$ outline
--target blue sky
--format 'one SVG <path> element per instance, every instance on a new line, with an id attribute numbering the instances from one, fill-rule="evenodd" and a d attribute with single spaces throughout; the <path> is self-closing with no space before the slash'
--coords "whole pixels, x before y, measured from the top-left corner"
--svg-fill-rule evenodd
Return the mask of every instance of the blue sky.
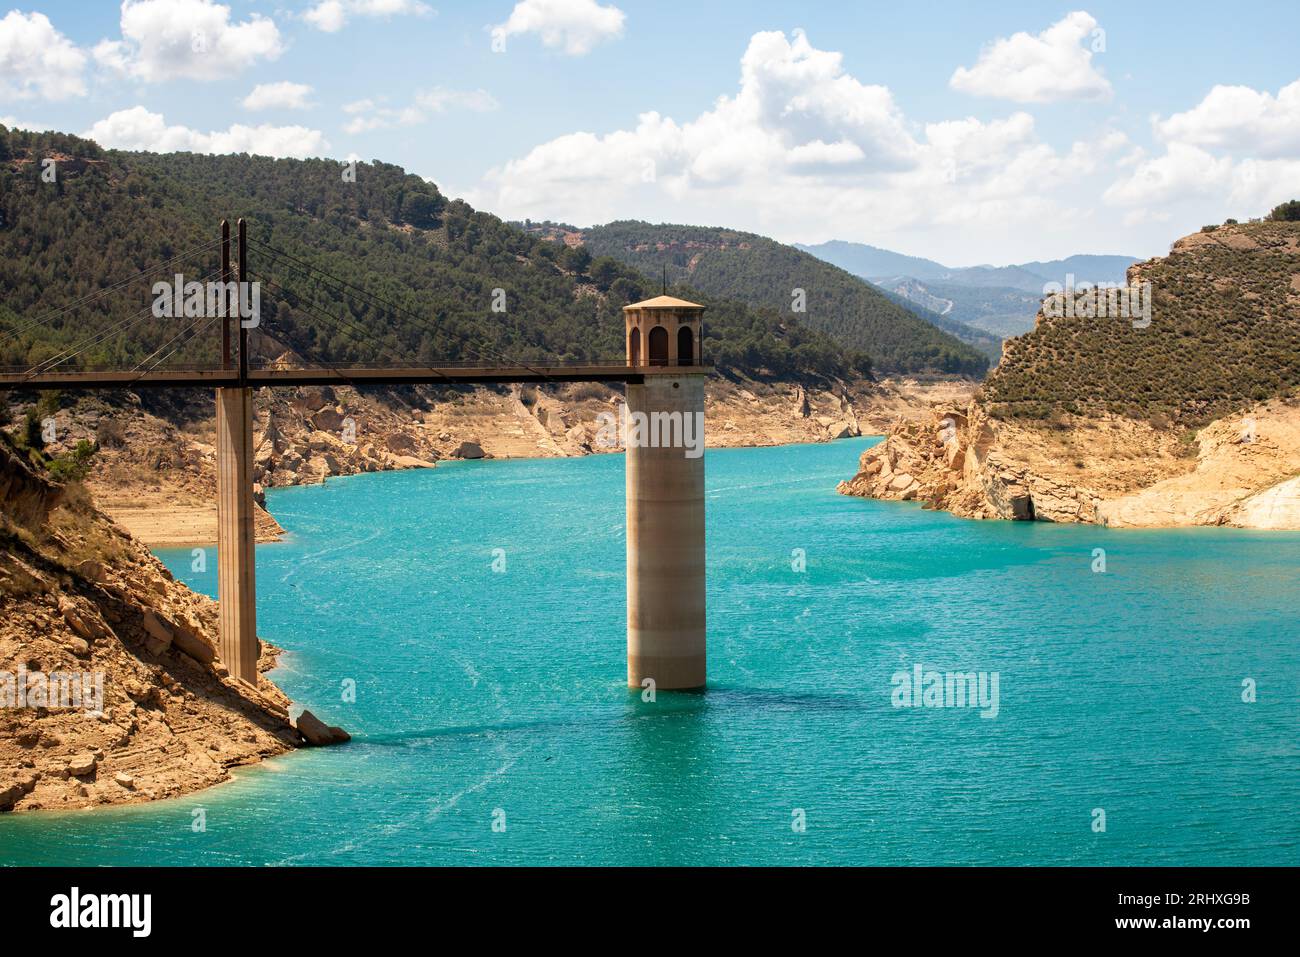
<path id="1" fill-rule="evenodd" d="M 130 0 L 124 4 L 38 1 L 5 10 L 0 20 L 0 121 L 95 135 L 105 146 L 371 158 L 397 163 L 482 208 L 506 217 L 550 218 L 585 225 L 621 217 L 733 226 L 791 241 L 854 240 L 960 265 L 1048 258 L 1081 252 L 1161 255 L 1171 241 L 1210 222 L 1253 216 L 1300 192 L 1300 14 L 1296 4 L 1124 3 L 915 3 L 635 2 L 631 0 L 509 0 L 463 3 L 410 0 L 312 0 L 303 3 Z"/>

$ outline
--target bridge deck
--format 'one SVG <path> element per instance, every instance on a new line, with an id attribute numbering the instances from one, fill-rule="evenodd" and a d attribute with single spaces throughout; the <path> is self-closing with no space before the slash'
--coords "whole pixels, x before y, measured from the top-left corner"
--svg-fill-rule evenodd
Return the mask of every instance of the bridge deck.
<path id="1" fill-rule="evenodd" d="M 376 367 L 320 366 L 299 369 L 255 368 L 249 370 L 245 384 L 253 388 L 262 386 L 428 384 L 457 385 L 563 382 L 600 382 L 643 383 L 646 376 L 663 375 L 709 374 L 712 367 L 629 366 L 623 362 L 591 365 L 570 364 L 523 366 L 490 366 L 470 364 L 442 366 Z M 23 371 L 0 371 L 0 390 L 96 390 L 122 388 L 151 388 L 238 387 L 241 383 L 238 370 L 175 368 L 146 372 L 56 371 L 33 374 Z"/>

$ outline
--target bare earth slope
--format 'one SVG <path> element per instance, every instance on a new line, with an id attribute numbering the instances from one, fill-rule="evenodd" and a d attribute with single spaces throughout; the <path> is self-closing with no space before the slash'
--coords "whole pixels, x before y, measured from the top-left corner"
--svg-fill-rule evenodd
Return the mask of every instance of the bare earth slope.
<path id="1" fill-rule="evenodd" d="M 135 802 L 192 791 L 229 778 L 230 769 L 297 747 L 303 740 L 288 718 L 289 700 L 264 677 L 253 687 L 228 675 L 215 653 L 216 604 L 182 585 L 142 546 L 90 505 L 81 490 L 52 485 L 0 443 L 0 700 L 0 811 L 79 807 Z M 40 695 L 11 700 L 21 680 L 30 689 L 44 684 L 33 673 L 83 676 L 102 688 L 102 708 L 59 708 Z M 270 667 L 272 657 L 264 646 L 262 667 Z"/>
<path id="2" fill-rule="evenodd" d="M 617 415 L 622 391 L 593 384 L 548 388 L 478 389 L 405 400 L 392 395 L 362 394 L 351 388 L 259 390 L 255 450 L 258 498 L 263 488 L 315 483 L 336 476 L 395 469 L 430 467 L 447 458 L 576 456 L 609 451 L 598 440 L 602 414 Z M 192 547 L 216 541 L 214 422 L 206 417 L 185 428 L 138 408 L 124 410 L 89 401 L 61 410 L 55 417 L 58 439 L 50 451 L 66 451 L 82 439 L 101 441 L 87 485 L 99 506 L 134 536 L 151 547 Z M 814 386 L 712 378 L 706 406 L 707 443 L 714 448 L 826 441 L 885 431 L 893 421 L 922 416 L 932 400 L 967 402 L 973 386 L 965 380 L 863 382 Z M 283 532 L 272 516 L 258 507 L 258 541 L 273 541 Z"/>

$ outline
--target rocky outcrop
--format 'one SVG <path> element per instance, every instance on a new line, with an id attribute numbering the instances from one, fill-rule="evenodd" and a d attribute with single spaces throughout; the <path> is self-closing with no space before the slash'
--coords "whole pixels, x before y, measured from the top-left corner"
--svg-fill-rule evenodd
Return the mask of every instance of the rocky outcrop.
<path id="1" fill-rule="evenodd" d="M 938 407 L 929 423 L 903 422 L 891 429 L 884 442 L 863 453 L 856 477 L 839 484 L 840 493 L 865 497 L 921 502 L 927 508 L 945 509 L 964 517 L 1054 521 L 1091 521 L 1095 514 L 1095 494 L 1085 488 L 1061 483 L 1006 458 L 997 444 L 996 427 L 975 403 L 965 408 Z"/>
<path id="2" fill-rule="evenodd" d="M 217 605 L 180 584 L 147 549 L 97 511 L 79 486 L 59 489 L 0 444 L 0 517 L 0 742 L 0 811 L 76 808 L 143 801 L 186 793 L 228 779 L 231 769 L 301 746 L 307 739 L 289 720 L 289 700 L 264 676 L 252 684 L 232 678 L 217 654 Z M 274 651 L 263 644 L 262 671 L 274 665 Z M 44 520 L 31 527 L 21 524 L 44 511 Z M 329 727 L 326 732 L 336 739 L 345 733 Z"/>
<path id="3" fill-rule="evenodd" d="M 44 524 L 50 512 L 59 502 L 63 493 L 62 487 L 43 481 L 17 451 L 4 442 L 0 442 L 0 502 L 4 502 L 4 513 L 11 522 L 26 529 L 37 529 Z"/>
<path id="4" fill-rule="evenodd" d="M 351 741 L 350 735 L 340 727 L 327 725 L 311 712 L 304 710 L 300 715 L 296 723 L 296 727 L 309 746 L 325 746 Z"/>
<path id="5" fill-rule="evenodd" d="M 1088 523 L 1141 527 L 1217 525 L 1267 529 L 1300 529 L 1300 399 L 1278 399 L 1218 421 L 1192 435 L 1116 416 L 1063 417 L 1052 423 L 1007 422 L 991 418 L 980 404 L 935 408 L 928 423 L 896 423 L 883 442 L 862 454 L 857 475 L 839 485 L 841 493 L 881 499 L 912 500 L 965 517 Z"/>
<path id="6" fill-rule="evenodd" d="M 459 459 L 481 459 L 486 456 L 482 447 L 479 443 L 471 441 L 464 441 L 453 451 L 452 456 Z"/>

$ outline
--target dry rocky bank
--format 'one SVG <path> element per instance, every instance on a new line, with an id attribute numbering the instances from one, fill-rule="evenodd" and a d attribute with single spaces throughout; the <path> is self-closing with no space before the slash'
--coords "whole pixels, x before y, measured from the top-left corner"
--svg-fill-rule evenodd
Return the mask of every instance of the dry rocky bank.
<path id="1" fill-rule="evenodd" d="M 231 769 L 307 744 L 346 738 L 330 729 L 322 736 L 309 713 L 291 723 L 288 698 L 264 676 L 253 685 L 230 676 L 216 653 L 216 603 L 178 583 L 146 547 L 92 505 L 83 487 L 55 485 L 33 470 L 6 444 L 0 444 L 0 735 L 0 811 L 77 808 L 136 802 L 184 794 L 228 779 Z M 273 667 L 277 650 L 263 644 L 260 668 Z M 71 681 L 81 698 L 59 694 Z"/>
<path id="2" fill-rule="evenodd" d="M 1300 529 L 1300 246 L 1300 222 L 1252 221 L 1204 230 L 1174 242 L 1169 255 L 1130 267 L 1129 286 L 1145 285 L 1149 311 L 1142 322 L 1086 310 L 1040 310 L 1034 331 L 1005 342 L 1002 360 L 974 401 L 942 404 L 924 421 L 901 422 L 890 428 L 886 440 L 862 455 L 857 475 L 839 485 L 844 494 L 919 502 L 966 517 L 1093 523 L 1112 526 L 1226 526 L 1261 529 Z"/>
<path id="3" fill-rule="evenodd" d="M 993 419 L 979 402 L 938 405 L 925 421 L 898 422 L 888 432 L 885 441 L 862 453 L 857 474 L 839 485 L 841 493 L 863 497 L 920 502 L 926 508 L 943 509 L 968 518 L 1090 523 L 1121 527 L 1222 526 L 1262 529 L 1300 529 L 1300 394 L 1268 401 L 1215 421 L 1191 436 L 1118 415 L 1062 416 L 1048 424 Z"/>
<path id="4" fill-rule="evenodd" d="M 622 390 L 581 383 L 569 386 L 373 393 L 342 387 L 258 391 L 254 443 L 258 541 L 274 541 L 283 531 L 261 505 L 265 488 L 317 483 L 331 477 L 407 468 L 428 468 L 445 459 L 579 456 L 606 451 L 599 438 L 603 416 L 618 414 Z M 72 448 L 81 438 L 100 442 L 87 485 L 99 507 L 149 547 L 189 547 L 215 542 L 215 426 L 205 407 L 180 428 L 177 418 L 86 400 L 57 412 L 55 452 Z M 828 383 L 818 386 L 717 378 L 711 381 L 706 394 L 706 433 L 711 448 L 817 442 L 883 432 L 893 422 L 923 416 L 933 402 L 967 400 L 973 385 L 963 380 Z"/>

